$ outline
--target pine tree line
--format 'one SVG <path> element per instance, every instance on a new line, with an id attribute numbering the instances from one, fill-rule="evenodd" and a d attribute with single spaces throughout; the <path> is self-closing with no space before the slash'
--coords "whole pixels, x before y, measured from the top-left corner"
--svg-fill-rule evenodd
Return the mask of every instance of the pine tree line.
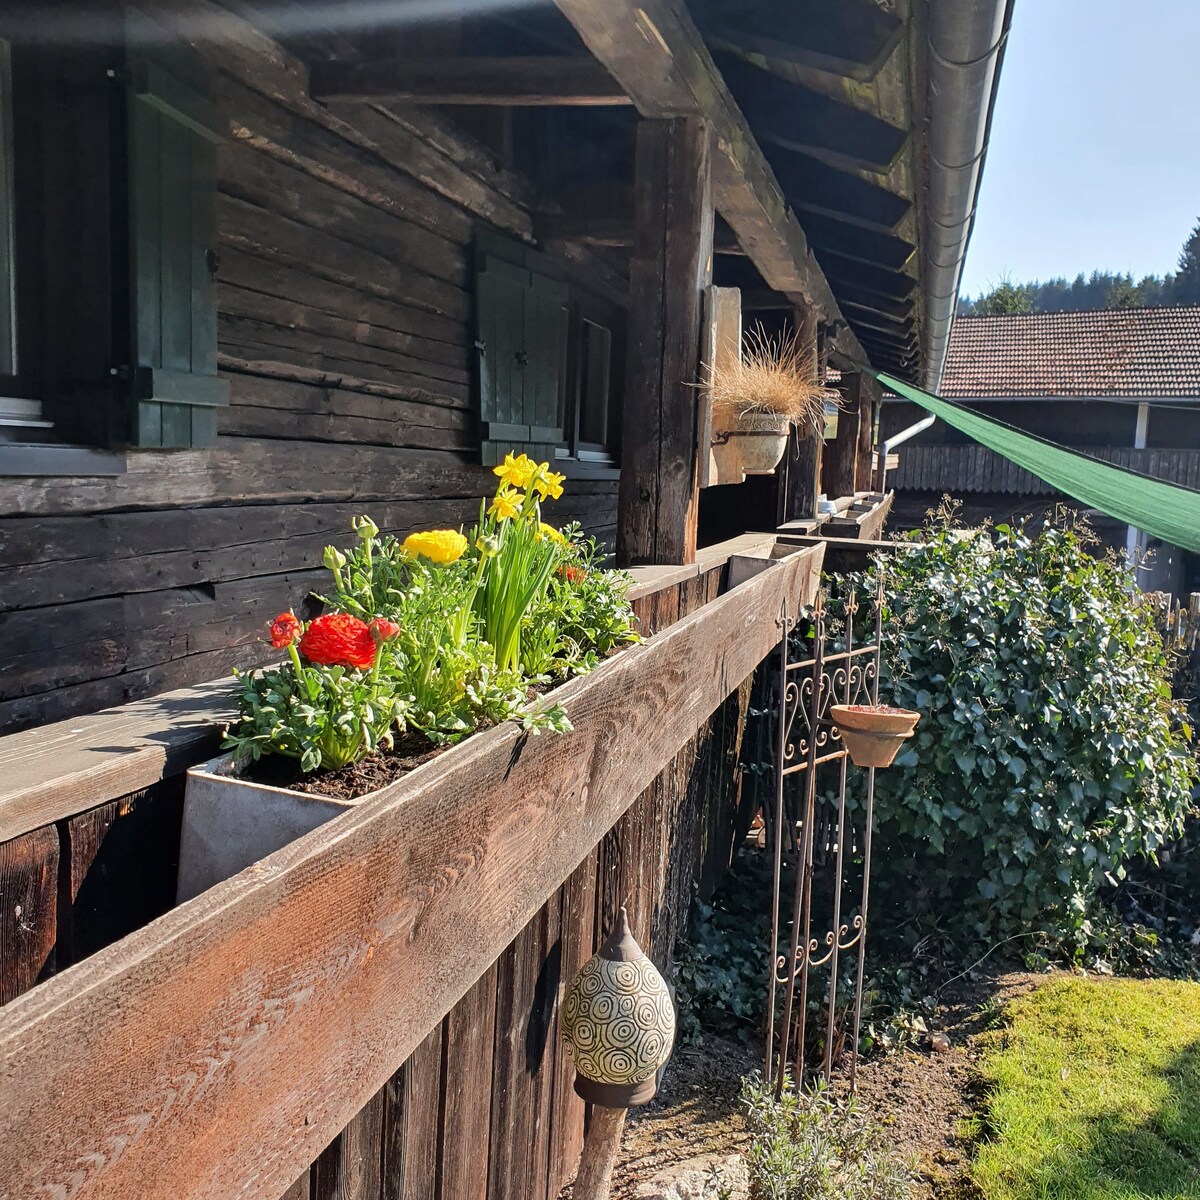
<path id="1" fill-rule="evenodd" d="M 1089 276 L 1081 273 L 1072 281 L 1062 277 L 1016 285 L 1007 277 L 982 296 L 959 298 L 958 315 L 1019 314 L 1170 305 L 1200 305 L 1200 225 L 1199 221 L 1181 251 L 1176 273 L 1162 276 L 1149 275 L 1135 281 L 1132 275 L 1095 270 Z"/>

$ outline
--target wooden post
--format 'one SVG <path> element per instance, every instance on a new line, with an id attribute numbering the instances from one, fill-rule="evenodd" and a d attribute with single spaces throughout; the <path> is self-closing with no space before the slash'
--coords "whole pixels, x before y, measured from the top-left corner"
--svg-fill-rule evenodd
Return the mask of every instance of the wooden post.
<path id="1" fill-rule="evenodd" d="M 711 135 L 706 121 L 693 117 L 641 121 L 638 125 L 635 174 L 635 228 L 630 270 L 631 295 L 620 481 L 617 556 L 622 565 L 693 562 L 695 557 L 698 505 L 698 449 L 697 441 L 700 323 L 704 290 L 711 281 L 713 230 L 711 190 Z"/>
<path id="2" fill-rule="evenodd" d="M 830 500 L 854 494 L 856 481 L 856 461 L 860 430 L 860 399 L 863 391 L 861 374 L 853 372 L 843 373 L 838 389 L 841 398 L 836 438 L 824 444 L 822 476 Z"/>
<path id="3" fill-rule="evenodd" d="M 786 469 L 779 472 L 780 480 L 778 519 L 779 524 L 794 519 L 809 518 L 815 515 L 817 497 L 821 489 L 821 451 L 823 440 L 820 430 L 813 432 L 800 429 L 796 431 L 796 441 L 790 445 L 786 461 Z M 794 311 L 794 321 L 802 347 L 812 347 L 814 353 L 818 353 L 817 318 L 816 310 L 810 306 L 798 307 Z"/>
<path id="4" fill-rule="evenodd" d="M 619 1155 L 621 1140 L 627 1109 L 612 1109 L 597 1105 L 592 1107 L 579 1168 L 572 1192 L 573 1200 L 608 1200 L 614 1168 Z"/>
<path id="5" fill-rule="evenodd" d="M 860 406 L 859 434 L 855 465 L 855 491 L 871 490 L 874 486 L 872 474 L 872 456 L 874 441 L 874 427 L 876 408 L 876 395 L 879 386 L 872 377 L 860 376 L 859 402 Z"/>

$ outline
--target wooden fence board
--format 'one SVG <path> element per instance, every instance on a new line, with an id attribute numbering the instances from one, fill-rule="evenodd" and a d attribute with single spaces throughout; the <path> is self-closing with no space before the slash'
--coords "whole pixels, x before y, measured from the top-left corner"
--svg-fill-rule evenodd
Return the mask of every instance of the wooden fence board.
<path id="1" fill-rule="evenodd" d="M 493 1061 L 497 1000 L 498 967 L 494 964 L 447 1016 L 445 1026 L 445 1092 L 441 1150 L 441 1183 L 443 1200 L 487 1200 L 487 1148 L 482 1139 L 491 1122 Z"/>
<path id="2" fill-rule="evenodd" d="M 312 1166 L 310 1177 L 310 1200 L 378 1200 L 381 1191 L 382 1141 L 386 1093 L 381 1091 L 373 1097 L 326 1149 Z"/>
<path id="3" fill-rule="evenodd" d="M 0 1004 L 6 1003 L 33 986 L 45 971 L 53 970 L 57 925 L 59 842 L 57 831 L 52 827 L 33 831 L 0 844 Z"/>
<path id="4" fill-rule="evenodd" d="M 384 1090 L 382 1200 L 439 1200 L 438 1152 L 443 1065 L 443 1023 L 439 1023 L 419 1044 L 410 1057 L 388 1082 Z"/>

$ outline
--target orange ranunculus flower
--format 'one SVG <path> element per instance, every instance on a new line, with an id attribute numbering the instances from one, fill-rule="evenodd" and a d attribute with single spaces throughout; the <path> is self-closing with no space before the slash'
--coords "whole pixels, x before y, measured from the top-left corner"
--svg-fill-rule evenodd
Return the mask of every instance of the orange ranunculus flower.
<path id="1" fill-rule="evenodd" d="M 366 670 L 374 666 L 377 650 L 376 641 L 366 623 L 349 614 L 332 613 L 318 617 L 310 623 L 299 643 L 299 652 L 312 662 L 321 665 L 342 665 Z"/>
<path id="2" fill-rule="evenodd" d="M 270 623 L 269 632 L 270 642 L 274 648 L 283 649 L 291 645 L 300 636 L 302 629 L 301 622 L 290 612 L 282 612 Z"/>

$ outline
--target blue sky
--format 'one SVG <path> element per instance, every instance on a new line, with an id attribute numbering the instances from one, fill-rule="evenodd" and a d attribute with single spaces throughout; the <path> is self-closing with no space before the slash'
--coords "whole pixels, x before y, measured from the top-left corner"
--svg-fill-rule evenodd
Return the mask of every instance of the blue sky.
<path id="1" fill-rule="evenodd" d="M 1007 274 L 1016 282 L 1099 270 L 1130 271 L 1137 277 L 1174 270 L 1180 249 L 1200 215 L 1200 0 L 1018 0 L 1002 75 L 975 227 L 965 266 L 961 293 L 978 295 Z"/>

